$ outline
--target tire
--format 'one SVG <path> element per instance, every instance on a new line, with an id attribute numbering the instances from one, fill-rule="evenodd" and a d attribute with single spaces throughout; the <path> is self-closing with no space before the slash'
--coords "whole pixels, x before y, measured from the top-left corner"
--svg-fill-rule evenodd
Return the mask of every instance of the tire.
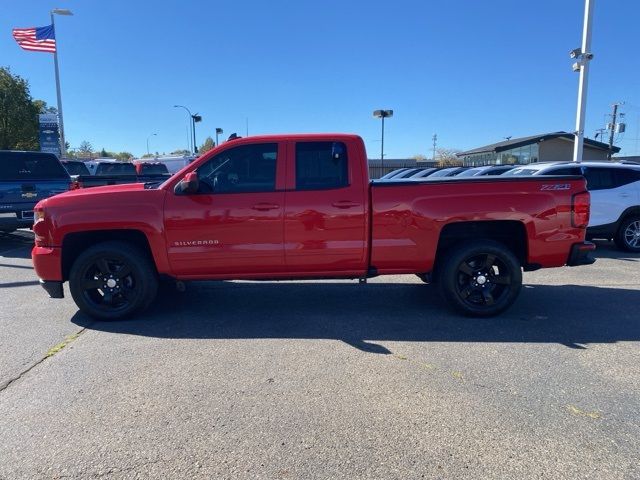
<path id="1" fill-rule="evenodd" d="M 459 312 L 467 316 L 482 317 L 494 316 L 506 310 L 516 299 L 521 289 L 522 283 L 522 271 L 519 261 L 511 251 L 503 244 L 490 240 L 469 241 L 459 245 L 448 251 L 439 271 L 439 279 L 438 284 L 440 293 L 447 303 Z"/>
<path id="2" fill-rule="evenodd" d="M 636 253 L 640 252 L 640 216 L 631 216 L 624 219 L 621 223 L 614 239 L 616 246 L 620 249 L 627 251 Z"/>
<path id="3" fill-rule="evenodd" d="M 76 304 L 83 313 L 100 320 L 116 320 L 128 317 L 147 308 L 155 299 L 158 287 L 158 280 L 155 268 L 147 254 L 132 244 L 119 241 L 108 241 L 93 246 L 81 253 L 72 265 L 69 277 L 70 292 Z"/>

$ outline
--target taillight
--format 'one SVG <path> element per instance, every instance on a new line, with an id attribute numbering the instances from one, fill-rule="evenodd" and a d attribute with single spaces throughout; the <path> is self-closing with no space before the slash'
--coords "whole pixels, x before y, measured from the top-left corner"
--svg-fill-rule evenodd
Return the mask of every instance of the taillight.
<path id="1" fill-rule="evenodd" d="M 584 192 L 573 195 L 572 200 L 572 226 L 578 228 L 585 228 L 588 226 L 590 214 L 590 196 L 589 192 Z"/>
<path id="2" fill-rule="evenodd" d="M 70 183 L 69 190 L 73 190 L 80 189 L 82 188 L 82 184 L 79 180 L 75 180 Z"/>

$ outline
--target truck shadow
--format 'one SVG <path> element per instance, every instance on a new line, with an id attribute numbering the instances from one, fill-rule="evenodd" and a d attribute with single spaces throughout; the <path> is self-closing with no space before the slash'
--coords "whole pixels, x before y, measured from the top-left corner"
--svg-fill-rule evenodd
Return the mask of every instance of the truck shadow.
<path id="1" fill-rule="evenodd" d="M 600 240 L 593 240 L 597 247 L 594 256 L 597 258 L 606 258 L 610 259 L 634 262 L 640 262 L 640 254 L 624 251 L 617 248 L 614 242 Z"/>
<path id="2" fill-rule="evenodd" d="M 389 350 L 378 342 L 391 341 L 434 342 L 502 342 L 559 343 L 571 348 L 584 349 L 589 344 L 640 340 L 640 318 L 637 314 L 637 307 L 640 303 L 640 291 L 634 290 L 566 285 L 562 286 L 526 285 L 515 305 L 503 315 L 489 319 L 465 318 L 452 313 L 440 300 L 433 286 L 417 284 L 378 283 L 363 285 L 331 282 L 285 283 L 219 282 L 192 284 L 186 293 L 165 295 L 147 312 L 133 320 L 114 322 L 96 322 L 77 312 L 72 322 L 89 329 L 114 333 L 165 338 L 232 339 L 268 338 L 273 339 L 337 339 L 366 352 L 389 354 Z"/>
<path id="3" fill-rule="evenodd" d="M 33 232 L 26 230 L 18 230 L 14 232 L 8 233 L 0 232 L 0 258 L 4 257 L 9 258 L 22 258 L 26 259 L 31 257 L 31 252 L 34 242 Z"/>

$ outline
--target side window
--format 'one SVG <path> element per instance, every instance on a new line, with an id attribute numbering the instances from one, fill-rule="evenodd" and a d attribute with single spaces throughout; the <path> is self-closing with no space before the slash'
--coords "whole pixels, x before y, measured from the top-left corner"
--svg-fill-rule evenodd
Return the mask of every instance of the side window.
<path id="1" fill-rule="evenodd" d="M 298 142 L 296 146 L 296 190 L 315 190 L 341 188 L 349 185 L 347 149 L 345 144 L 341 142 Z"/>
<path id="2" fill-rule="evenodd" d="M 610 189 L 615 187 L 614 176 L 615 172 L 613 168 L 601 167 L 584 167 L 584 175 L 587 181 L 587 188 L 591 191 L 595 190 Z"/>
<path id="3" fill-rule="evenodd" d="M 640 181 L 640 169 L 622 168 L 617 168 L 615 171 L 615 186 L 618 187 L 626 185 L 631 183 Z"/>
<path id="4" fill-rule="evenodd" d="M 217 155 L 201 166 L 197 170 L 200 186 L 200 193 L 230 193 L 275 191 L 275 186 L 278 144 L 274 143 L 262 144 L 244 145 L 229 149 Z"/>
<path id="5" fill-rule="evenodd" d="M 579 167 L 564 167 L 566 168 L 561 168 L 552 170 L 545 173 L 543 175 L 582 175 L 582 174 Z"/>

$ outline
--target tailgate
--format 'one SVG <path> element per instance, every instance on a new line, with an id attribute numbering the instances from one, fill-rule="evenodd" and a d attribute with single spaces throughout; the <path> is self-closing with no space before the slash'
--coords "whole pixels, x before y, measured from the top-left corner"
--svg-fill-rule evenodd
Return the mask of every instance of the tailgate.
<path id="1" fill-rule="evenodd" d="M 69 190 L 69 181 L 51 180 L 52 181 L 43 180 L 37 180 L 33 181 L 23 180 L 25 181 L 0 182 L 0 212 L 14 212 L 18 213 L 18 218 L 32 218 L 32 212 L 35 205 L 38 201 Z"/>

